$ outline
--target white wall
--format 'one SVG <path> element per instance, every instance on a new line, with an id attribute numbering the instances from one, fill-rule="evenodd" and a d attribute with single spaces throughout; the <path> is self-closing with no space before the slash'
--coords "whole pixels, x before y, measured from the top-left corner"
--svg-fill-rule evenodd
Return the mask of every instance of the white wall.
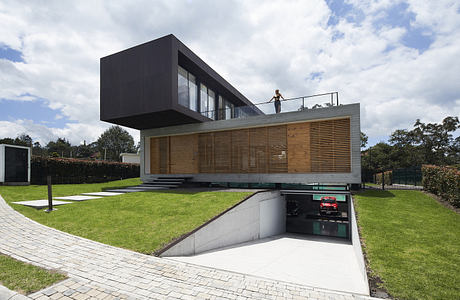
<path id="1" fill-rule="evenodd" d="M 27 149 L 28 153 L 28 172 L 27 183 L 30 183 L 31 175 L 31 148 L 23 146 L 11 145 L 7 145 L 3 144 L 1 145 L 0 146 L 0 182 L 4 184 L 5 178 L 5 147 L 9 147 Z"/>
<path id="2" fill-rule="evenodd" d="M 2 182 L 3 183 L 5 179 L 5 152 L 4 145 L 0 145 L 0 182 Z"/>
<path id="3" fill-rule="evenodd" d="M 181 256 L 192 255 L 207 251 L 262 238 L 283 233 L 285 232 L 285 205 L 284 197 L 280 195 L 279 191 L 258 192 L 257 193 L 232 209 L 190 235 L 161 254 L 161 256 Z"/>
<path id="4" fill-rule="evenodd" d="M 127 163 L 134 163 L 139 164 L 140 162 L 140 156 L 139 154 L 123 153 L 121 154 L 122 158 L 122 162 Z"/>
<path id="5" fill-rule="evenodd" d="M 351 203 L 350 202 L 351 210 L 351 215 L 352 237 L 352 241 L 353 249 L 355 253 L 360 269 L 362 275 L 366 284 L 368 284 L 368 280 L 365 262 L 360 241 L 360 238 L 358 229 L 356 216 L 355 214 L 353 200 L 351 196 L 350 195 L 350 199 Z M 366 288 L 369 289 L 369 287 Z"/>

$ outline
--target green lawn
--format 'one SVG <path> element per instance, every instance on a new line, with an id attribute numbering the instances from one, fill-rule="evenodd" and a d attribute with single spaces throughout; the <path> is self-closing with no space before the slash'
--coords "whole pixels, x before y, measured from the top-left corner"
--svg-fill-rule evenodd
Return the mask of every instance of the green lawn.
<path id="1" fill-rule="evenodd" d="M 460 215 L 442 206 L 432 198 L 418 191 L 367 191 L 356 195 L 356 210 L 358 214 L 359 224 L 372 271 L 382 279 L 385 287 L 393 297 L 401 299 L 460 299 Z"/>
<path id="2" fill-rule="evenodd" d="M 0 195 L 15 209 L 24 215 L 42 224 L 76 235 L 104 243 L 144 253 L 152 253 L 174 239 L 190 231 L 241 200 L 251 193 L 245 192 L 199 192 L 195 193 L 175 191 L 139 192 L 74 203 L 57 207 L 57 211 L 50 213 L 10 203 L 14 201 L 40 199 L 46 199 L 46 186 L 30 186 L 20 187 L 2 186 L 0 190 Z M 103 184 L 67 185 L 58 185 L 53 187 L 53 195 L 58 196 L 78 194 L 84 192 L 91 192 L 98 191 L 109 186 L 122 186 L 139 184 L 138 178 Z"/>
<path id="3" fill-rule="evenodd" d="M 10 289 L 23 294 L 29 294 L 33 292 L 38 291 L 53 284 L 66 278 L 64 275 L 50 271 L 28 264 L 18 261 L 8 256 L 0 255 L 0 284 Z"/>

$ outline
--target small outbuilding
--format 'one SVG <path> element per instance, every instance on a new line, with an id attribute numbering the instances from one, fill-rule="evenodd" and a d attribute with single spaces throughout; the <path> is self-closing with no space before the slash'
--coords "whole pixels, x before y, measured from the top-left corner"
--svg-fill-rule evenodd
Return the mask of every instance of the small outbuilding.
<path id="1" fill-rule="evenodd" d="M 31 167 L 31 153 L 29 147 L 13 145 L 0 144 L 0 185 L 30 185 Z"/>
<path id="2" fill-rule="evenodd" d="M 140 164 L 140 154 L 138 153 L 121 153 L 120 156 L 122 160 L 123 163 L 131 163 Z"/>

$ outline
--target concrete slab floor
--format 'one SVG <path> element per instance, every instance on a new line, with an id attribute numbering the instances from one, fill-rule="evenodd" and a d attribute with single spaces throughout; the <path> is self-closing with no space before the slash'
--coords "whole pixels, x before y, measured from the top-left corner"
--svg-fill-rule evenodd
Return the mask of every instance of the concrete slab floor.
<path id="1" fill-rule="evenodd" d="M 11 203 L 32 207 L 38 209 L 44 208 L 48 207 L 48 200 L 31 200 L 29 201 L 25 201 L 13 202 Z M 68 204 L 74 203 L 75 202 L 70 202 L 53 200 L 52 202 L 53 206 L 63 205 Z"/>
<path id="2" fill-rule="evenodd" d="M 82 195 L 97 196 L 105 196 L 103 197 L 109 196 L 113 196 L 122 195 L 125 193 L 108 192 L 92 192 L 90 193 L 82 193 Z"/>
<path id="3" fill-rule="evenodd" d="M 74 195 L 72 196 L 54 197 L 54 199 L 65 200 L 79 201 L 83 201 L 95 199 L 99 199 L 103 197 L 90 196 L 86 196 Z"/>
<path id="4" fill-rule="evenodd" d="M 126 193 L 137 192 L 146 191 L 148 190 L 134 189 L 125 188 L 123 189 L 117 189 L 107 190 L 107 192 L 115 192 Z"/>
<path id="5" fill-rule="evenodd" d="M 369 295 L 368 286 L 360 270 L 352 245 L 344 240 L 330 238 L 289 234 L 281 235 L 241 244 L 186 257 L 171 257 L 166 259 L 179 261 L 247 274 L 326 289 L 360 294 Z"/>

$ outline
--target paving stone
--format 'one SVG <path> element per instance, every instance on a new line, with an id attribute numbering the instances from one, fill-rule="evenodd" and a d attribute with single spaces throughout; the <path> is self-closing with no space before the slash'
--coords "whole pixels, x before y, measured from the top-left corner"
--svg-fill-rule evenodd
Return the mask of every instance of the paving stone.
<path id="1" fill-rule="evenodd" d="M 63 295 L 68 296 L 74 295 L 73 294 L 77 291 L 73 289 L 68 289 L 64 291 L 63 290 Z"/>
<path id="2" fill-rule="evenodd" d="M 50 288 L 43 291 L 43 293 L 44 295 L 49 297 L 50 296 L 58 292 L 52 288 Z"/>

